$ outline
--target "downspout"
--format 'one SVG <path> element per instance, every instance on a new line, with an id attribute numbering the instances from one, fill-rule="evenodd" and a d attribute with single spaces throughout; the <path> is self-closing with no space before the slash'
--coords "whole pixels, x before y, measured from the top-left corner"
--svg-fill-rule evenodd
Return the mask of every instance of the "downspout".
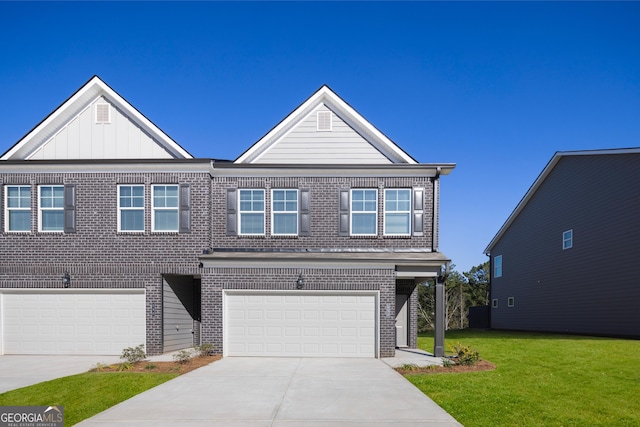
<path id="1" fill-rule="evenodd" d="M 432 252 L 438 252 L 438 248 L 436 246 L 437 239 L 436 236 L 436 222 L 438 203 L 438 187 L 437 182 L 439 179 L 441 172 L 441 167 L 437 167 L 435 176 L 432 179 L 432 213 L 431 236 L 432 237 L 431 248 Z"/>

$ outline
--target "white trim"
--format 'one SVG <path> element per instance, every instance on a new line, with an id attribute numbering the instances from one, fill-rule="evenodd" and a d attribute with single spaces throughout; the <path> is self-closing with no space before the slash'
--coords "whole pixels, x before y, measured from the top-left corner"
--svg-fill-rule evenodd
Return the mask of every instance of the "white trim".
<path id="1" fill-rule="evenodd" d="M 32 217 L 33 213 L 32 206 L 32 185 L 16 184 L 5 184 L 3 189 L 4 191 L 4 229 L 6 233 L 18 233 L 16 234 L 25 233 L 31 233 L 32 223 Z M 29 207 L 27 208 L 22 207 L 14 208 L 9 208 L 8 203 L 8 187 L 29 188 L 30 193 L 29 200 Z M 9 225 L 10 211 L 28 211 L 30 215 L 29 216 L 29 230 L 10 230 Z"/>
<path id="2" fill-rule="evenodd" d="M 179 202 L 180 204 L 179 195 L 180 189 L 179 184 L 172 183 L 168 183 L 162 184 L 158 183 L 151 186 L 151 215 L 152 233 L 179 233 Z M 176 187 L 176 193 L 177 203 L 175 207 L 155 207 L 155 188 L 159 187 Z M 177 219 L 176 224 L 176 228 L 169 230 L 155 230 L 155 215 L 156 211 L 175 211 Z M 166 194 L 165 199 L 166 201 Z"/>
<path id="3" fill-rule="evenodd" d="M 349 212 L 349 226 L 350 236 L 378 236 L 378 204 L 379 200 L 378 195 L 378 188 L 354 188 L 350 189 Z M 375 231 L 372 233 L 353 233 L 353 215 L 354 217 L 353 204 L 354 201 L 353 196 L 353 191 L 361 191 L 365 192 L 370 191 L 374 191 L 376 196 L 375 203 L 375 211 L 356 211 L 356 213 L 375 215 Z"/>
<path id="4" fill-rule="evenodd" d="M 146 193 L 144 184 L 117 184 L 117 231 L 120 233 L 128 233 L 139 234 L 145 232 L 145 193 Z M 128 207 L 124 208 L 120 205 L 121 201 L 121 196 L 120 191 L 122 187 L 142 187 L 143 191 L 142 200 L 143 198 L 143 207 Z M 142 230 L 121 230 L 121 211 L 140 211 L 141 209 L 143 216 L 143 226 Z"/>
<path id="5" fill-rule="evenodd" d="M 43 233 L 64 233 L 64 184 L 40 184 L 37 188 L 37 200 L 38 210 L 37 214 L 38 218 L 38 232 Z M 58 188 L 62 188 L 63 192 L 63 207 L 58 207 L 42 208 L 41 203 L 42 197 L 41 192 L 44 187 Z M 42 230 L 42 224 L 43 210 L 50 211 L 63 211 L 63 224 L 62 229 L 58 230 Z"/>
<path id="6" fill-rule="evenodd" d="M 227 295 L 252 293 L 255 294 L 274 294 L 281 293 L 293 295 L 334 295 L 337 293 L 344 295 L 374 296 L 375 302 L 375 351 L 374 349 L 375 358 L 380 358 L 380 325 L 381 321 L 380 304 L 380 291 L 376 290 L 283 290 L 277 290 L 271 289 L 267 290 L 247 289 L 223 289 L 222 309 L 223 321 L 223 357 L 228 357 L 228 335 L 229 337 L 228 328 L 229 324 L 227 314 L 228 314 Z M 392 311 L 395 313 L 395 306 Z"/>
<path id="7" fill-rule="evenodd" d="M 299 204 L 299 190 L 292 188 L 275 188 L 271 190 L 271 210 L 270 214 L 271 220 L 271 236 L 297 236 L 299 232 L 299 213 L 300 209 Z M 295 233 L 275 233 L 275 223 L 274 218 L 276 214 L 293 214 L 293 211 L 276 211 L 274 207 L 274 198 L 273 194 L 277 191 L 281 191 L 288 192 L 290 191 L 295 192 L 296 198 L 295 197 L 296 207 L 295 213 L 296 221 L 295 219 L 296 229 Z M 286 198 L 285 201 L 286 204 Z"/>
<path id="8" fill-rule="evenodd" d="M 412 209 L 412 203 L 413 189 L 409 188 L 385 188 L 383 192 L 383 236 L 411 236 L 412 230 L 412 223 L 411 219 Z M 386 206 L 387 191 L 407 191 L 409 194 L 409 201 L 408 199 L 409 206 L 408 210 L 404 211 L 392 211 L 394 210 L 387 211 Z M 394 214 L 407 214 L 408 229 L 408 233 L 387 233 L 387 224 L 386 217 L 387 213 Z"/>
<path id="9" fill-rule="evenodd" d="M 266 193 L 265 189 L 255 188 L 239 188 L 238 191 L 237 201 L 238 205 L 237 209 L 238 215 L 238 236 L 266 236 Z M 256 211 L 252 210 L 248 211 L 243 211 L 241 208 L 241 192 L 245 191 L 261 191 L 263 195 L 263 207 L 262 211 Z M 242 233 L 242 214 L 244 213 L 248 214 L 253 213 L 261 213 L 263 218 L 262 229 L 263 229 L 262 233 Z M 253 205 L 253 192 L 251 202 Z"/>

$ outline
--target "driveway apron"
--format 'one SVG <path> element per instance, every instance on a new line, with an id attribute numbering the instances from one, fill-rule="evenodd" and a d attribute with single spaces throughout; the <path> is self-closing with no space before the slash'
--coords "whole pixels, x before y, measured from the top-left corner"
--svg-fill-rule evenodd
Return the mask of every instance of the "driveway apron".
<path id="1" fill-rule="evenodd" d="M 159 426 L 229 426 L 248 427 L 373 426 L 405 426 L 462 427 L 457 421 L 401 376 L 379 359 L 311 358 L 226 358 L 181 376 L 123 402 L 79 424 L 84 427 L 114 425 Z"/>

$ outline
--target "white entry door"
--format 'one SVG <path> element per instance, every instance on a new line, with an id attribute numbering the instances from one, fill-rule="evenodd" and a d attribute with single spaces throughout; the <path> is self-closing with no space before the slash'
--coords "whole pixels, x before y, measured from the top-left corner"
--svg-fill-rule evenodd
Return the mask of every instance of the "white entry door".
<path id="1" fill-rule="evenodd" d="M 225 291 L 225 356 L 279 356 L 302 357 L 376 357 L 377 317 L 377 293 L 367 292 L 255 291 Z"/>
<path id="2" fill-rule="evenodd" d="M 122 349 L 146 343 L 145 290 L 60 290 L 14 291 L 6 291 L 0 294 L 0 315 L 2 350 L 5 354 L 121 355 Z"/>

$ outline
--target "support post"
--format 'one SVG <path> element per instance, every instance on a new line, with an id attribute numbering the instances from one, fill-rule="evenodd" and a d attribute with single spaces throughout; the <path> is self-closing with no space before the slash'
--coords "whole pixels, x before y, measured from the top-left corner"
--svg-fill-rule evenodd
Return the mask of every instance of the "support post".
<path id="1" fill-rule="evenodd" d="M 434 353 L 435 357 L 444 357 L 444 346 L 445 324 L 445 313 L 444 290 L 444 282 L 443 277 L 436 277 L 435 282 L 435 308 L 434 331 Z"/>

